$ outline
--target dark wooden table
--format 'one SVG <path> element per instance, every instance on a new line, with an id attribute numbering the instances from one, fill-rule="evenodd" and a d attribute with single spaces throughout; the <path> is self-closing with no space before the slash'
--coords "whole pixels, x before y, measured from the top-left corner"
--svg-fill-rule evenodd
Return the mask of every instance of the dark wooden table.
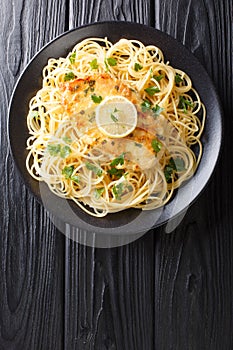
<path id="1" fill-rule="evenodd" d="M 232 146 L 233 114 L 233 63 L 232 59 L 233 25 L 232 17 L 233 11 L 231 0 L 114 0 L 99 1 L 87 0 L 3 0 L 1 4 L 0 71 L 1 114 L 0 135 L 1 148 L 0 189 L 1 193 L 0 214 L 0 350 L 27 350 L 71 349 L 122 350 L 202 350 L 233 350 L 233 194 L 232 182 L 233 160 Z M 127 20 L 150 25 L 170 34 L 191 50 L 204 66 L 215 84 L 223 106 L 225 127 L 224 144 L 220 161 L 210 183 L 198 200 L 189 209 L 180 225 L 170 234 L 165 233 L 164 227 L 149 232 L 137 241 L 119 248 L 99 249 L 83 246 L 68 239 L 56 229 L 42 206 L 38 203 L 24 186 L 11 158 L 7 137 L 7 109 L 11 93 L 19 75 L 30 59 L 42 46 L 64 31 L 84 24 L 104 20 Z"/>

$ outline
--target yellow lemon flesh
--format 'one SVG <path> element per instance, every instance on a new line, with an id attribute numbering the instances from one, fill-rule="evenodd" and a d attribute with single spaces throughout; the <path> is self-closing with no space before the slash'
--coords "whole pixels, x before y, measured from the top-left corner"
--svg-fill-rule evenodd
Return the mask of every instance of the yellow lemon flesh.
<path id="1" fill-rule="evenodd" d="M 96 123 L 100 131 L 109 137 L 114 138 L 121 138 L 126 136 L 132 132 L 135 128 L 137 124 L 137 110 L 134 104 L 125 97 L 116 95 L 107 97 L 97 106 L 96 111 Z"/>

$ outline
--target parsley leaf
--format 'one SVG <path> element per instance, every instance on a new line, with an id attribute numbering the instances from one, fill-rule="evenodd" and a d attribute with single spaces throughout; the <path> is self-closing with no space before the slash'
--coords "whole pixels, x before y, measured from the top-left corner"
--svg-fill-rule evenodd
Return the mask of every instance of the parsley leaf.
<path id="1" fill-rule="evenodd" d="M 50 143 L 47 147 L 47 149 L 49 153 L 51 156 L 55 156 L 59 154 L 61 149 L 61 145 L 59 144 L 51 145 Z"/>
<path id="2" fill-rule="evenodd" d="M 158 105 L 156 105 L 156 106 L 152 108 L 152 109 L 154 116 L 156 116 L 160 115 L 160 113 L 165 109 L 163 108 Z"/>
<path id="3" fill-rule="evenodd" d="M 112 113 L 111 114 L 111 118 L 114 122 L 118 122 L 118 118 Z"/>
<path id="4" fill-rule="evenodd" d="M 96 94 L 92 94 L 94 95 L 91 95 L 91 98 L 94 103 L 99 104 L 102 100 L 102 96 L 97 96 Z"/>
<path id="5" fill-rule="evenodd" d="M 105 189 L 104 188 L 104 187 L 100 188 L 96 188 L 94 194 L 95 198 L 98 199 L 101 197 Z"/>
<path id="6" fill-rule="evenodd" d="M 66 176 L 65 177 L 66 179 L 70 179 L 75 182 L 78 183 L 79 181 L 79 177 L 76 175 L 74 175 L 72 176 L 74 170 L 74 166 L 73 165 L 71 166 L 65 166 L 62 171 L 62 174 Z"/>
<path id="7" fill-rule="evenodd" d="M 65 166 L 62 171 L 62 174 L 65 175 L 66 180 L 67 179 L 70 179 L 74 170 L 74 166 L 73 165 L 71 166 Z"/>
<path id="8" fill-rule="evenodd" d="M 121 200 L 121 198 L 123 191 L 124 187 L 122 182 L 118 184 L 116 184 L 114 185 L 112 190 L 114 195 L 117 200 Z"/>
<path id="9" fill-rule="evenodd" d="M 175 159 L 171 157 L 168 164 L 165 166 L 164 170 L 164 174 L 167 182 L 170 182 L 172 177 L 172 174 L 175 172 L 180 172 L 185 170 L 185 164 L 183 159 L 179 157 L 176 157 Z"/>
<path id="10" fill-rule="evenodd" d="M 70 147 L 68 146 L 63 146 L 62 148 L 61 146 L 60 154 L 61 158 L 66 158 L 70 155 L 71 151 Z"/>
<path id="11" fill-rule="evenodd" d="M 71 144 L 72 142 L 71 138 L 70 138 L 66 136 L 65 136 L 61 139 L 64 139 L 62 140 L 68 144 Z"/>
<path id="12" fill-rule="evenodd" d="M 75 63 L 76 56 L 76 52 L 72 53 L 69 57 L 69 59 L 71 64 Z"/>
<path id="13" fill-rule="evenodd" d="M 97 62 L 97 58 L 94 59 L 89 63 L 92 70 L 97 69 L 98 69 L 99 66 Z"/>
<path id="14" fill-rule="evenodd" d="M 134 66 L 134 70 L 137 72 L 143 68 L 143 66 L 141 64 L 137 63 L 135 63 Z"/>
<path id="15" fill-rule="evenodd" d="M 122 153 L 120 156 L 114 159 L 113 160 L 110 164 L 110 166 L 123 165 L 124 163 L 124 159 L 125 153 Z"/>
<path id="16" fill-rule="evenodd" d="M 114 167 L 110 168 L 112 169 L 107 170 L 108 174 L 113 175 L 111 176 L 116 176 L 118 178 L 122 177 L 124 173 L 124 170 L 122 169 L 118 169 Z"/>
<path id="17" fill-rule="evenodd" d="M 185 112 L 187 111 L 187 107 L 193 107 L 193 103 L 188 99 L 187 98 L 186 100 L 184 96 L 180 96 L 178 107 L 179 108 L 183 109 L 184 113 Z"/>
<path id="18" fill-rule="evenodd" d="M 162 74 L 157 76 L 155 75 L 153 75 L 153 79 L 154 79 L 159 82 L 161 80 L 164 78 L 164 75 Z"/>
<path id="19" fill-rule="evenodd" d="M 142 102 L 141 104 L 141 108 L 143 112 L 145 112 L 149 110 L 150 110 L 151 106 L 151 102 L 148 100 L 144 100 L 143 104 Z"/>
<path id="20" fill-rule="evenodd" d="M 152 96 L 156 93 L 160 92 L 160 89 L 158 87 L 154 86 L 150 87 L 149 87 L 145 89 L 146 92 L 151 96 Z"/>
<path id="21" fill-rule="evenodd" d="M 178 157 L 177 156 L 174 160 L 175 167 L 178 172 L 186 170 L 185 169 L 185 163 L 183 159 Z"/>
<path id="22" fill-rule="evenodd" d="M 164 173 L 166 181 L 169 183 L 171 180 L 173 172 L 173 168 L 171 166 L 167 165 L 166 165 L 164 169 Z"/>
<path id="23" fill-rule="evenodd" d="M 176 74 L 175 77 L 175 83 L 178 84 L 183 81 L 183 80 L 180 75 L 181 74 Z"/>
<path id="24" fill-rule="evenodd" d="M 117 59 L 116 59 L 112 57 L 108 57 L 110 58 L 106 58 L 106 61 L 109 66 L 116 66 L 117 64 Z"/>
<path id="25" fill-rule="evenodd" d="M 151 145 L 155 152 L 157 153 L 161 150 L 162 146 L 161 141 L 160 143 L 157 139 L 153 139 L 151 142 Z"/>
<path id="26" fill-rule="evenodd" d="M 64 81 L 69 81 L 75 79 L 75 76 L 73 72 L 68 72 L 70 73 L 66 73 L 64 77 Z"/>
<path id="27" fill-rule="evenodd" d="M 101 177 L 103 172 L 101 168 L 93 164 L 93 163 L 88 162 L 85 164 L 87 169 L 94 172 L 99 178 L 100 175 Z"/>

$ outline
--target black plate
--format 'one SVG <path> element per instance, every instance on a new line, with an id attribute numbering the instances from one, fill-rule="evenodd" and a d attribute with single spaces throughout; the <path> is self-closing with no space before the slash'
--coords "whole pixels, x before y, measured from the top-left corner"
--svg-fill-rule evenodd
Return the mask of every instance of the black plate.
<path id="1" fill-rule="evenodd" d="M 30 62 L 22 74 L 13 93 L 9 110 L 9 123 L 8 127 L 10 144 L 13 157 L 25 183 L 40 202 L 53 214 L 65 222 L 92 232 L 119 234 L 133 234 L 147 231 L 151 228 L 163 224 L 183 211 L 195 200 L 206 185 L 213 171 L 217 161 L 221 145 L 222 135 L 221 108 L 213 85 L 208 75 L 200 63 L 184 46 L 171 37 L 162 32 L 140 24 L 124 22 L 103 22 L 94 24 L 83 26 L 65 33 L 54 40 L 43 48 Z M 165 58 L 171 65 L 184 71 L 191 77 L 194 86 L 198 92 L 207 109 L 207 118 L 204 133 L 202 137 L 203 147 L 203 154 L 200 165 L 192 179 L 182 186 L 172 200 L 162 209 L 144 212 L 134 209 L 128 210 L 114 214 L 110 214 L 103 218 L 94 218 L 84 212 L 72 202 L 59 198 L 50 192 L 44 183 L 40 184 L 31 177 L 26 170 L 25 163 L 27 152 L 25 148 L 28 132 L 26 122 L 26 118 L 28 111 L 28 103 L 31 98 L 41 86 L 42 81 L 41 72 L 50 57 L 66 56 L 76 43 L 88 37 L 107 37 L 110 41 L 115 42 L 122 38 L 137 39 L 148 45 L 153 44 L 157 46 L 163 51 Z"/>

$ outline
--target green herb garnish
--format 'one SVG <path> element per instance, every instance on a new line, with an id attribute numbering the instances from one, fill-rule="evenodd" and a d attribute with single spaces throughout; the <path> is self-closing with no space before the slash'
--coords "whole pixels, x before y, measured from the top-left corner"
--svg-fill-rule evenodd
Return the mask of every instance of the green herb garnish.
<path id="1" fill-rule="evenodd" d="M 161 142 L 156 139 L 154 139 L 151 141 L 151 145 L 155 152 L 157 153 L 161 150 L 162 146 Z"/>
<path id="2" fill-rule="evenodd" d="M 185 164 L 183 159 L 179 157 L 176 157 L 175 159 L 171 157 L 168 164 L 165 166 L 164 170 L 164 174 L 167 182 L 170 182 L 172 177 L 173 173 L 180 172 L 185 170 Z"/>
<path id="3" fill-rule="evenodd" d="M 153 75 L 153 79 L 154 79 L 159 82 L 161 80 L 164 78 L 164 75 L 162 74 L 157 76 L 155 75 Z"/>
<path id="4" fill-rule="evenodd" d="M 117 59 L 116 59 L 112 57 L 108 57 L 110 58 L 106 58 L 105 62 L 110 66 L 116 66 L 117 64 Z"/>
<path id="5" fill-rule="evenodd" d="M 187 111 L 187 107 L 191 107 L 191 108 L 193 107 L 193 103 L 188 99 L 187 100 L 184 96 L 180 96 L 178 107 L 178 108 L 183 109 L 184 113 L 185 112 Z"/>
<path id="6" fill-rule="evenodd" d="M 76 56 L 76 52 L 72 53 L 69 57 L 69 61 L 70 59 L 71 64 L 75 63 Z"/>
<path id="7" fill-rule="evenodd" d="M 51 156 L 55 156 L 59 154 L 61 149 L 61 145 L 59 144 L 52 144 L 54 145 L 49 144 L 47 147 L 47 149 L 49 153 Z"/>
<path id="8" fill-rule="evenodd" d="M 183 80 L 179 74 L 176 74 L 175 77 L 175 83 L 178 84 L 183 81 Z"/>
<path id="9" fill-rule="evenodd" d="M 135 63 L 134 66 L 134 70 L 137 72 L 143 68 L 143 66 L 141 64 L 137 63 Z"/>
<path id="10" fill-rule="evenodd" d="M 71 166 L 65 166 L 62 171 L 62 174 L 65 175 L 66 180 L 67 179 L 70 179 L 74 170 L 74 166 L 73 165 Z"/>
<path id="11" fill-rule="evenodd" d="M 66 145 L 66 146 L 61 147 L 60 154 L 61 158 L 66 158 L 70 155 L 71 151 L 71 148 L 70 147 Z"/>
<path id="12" fill-rule="evenodd" d="M 153 114 L 155 117 L 159 115 L 160 115 L 160 113 L 165 109 L 163 108 L 158 105 L 156 105 L 156 106 L 152 108 Z"/>
<path id="13" fill-rule="evenodd" d="M 62 138 L 65 143 L 69 144 L 73 143 L 72 142 L 71 138 L 70 138 L 66 136 L 65 136 Z"/>
<path id="14" fill-rule="evenodd" d="M 121 200 L 121 198 L 123 191 L 124 187 L 122 182 L 118 184 L 116 184 L 114 185 L 112 191 L 113 189 L 113 193 L 115 197 L 117 200 Z"/>
<path id="15" fill-rule="evenodd" d="M 118 119 L 112 112 L 111 115 L 110 115 L 112 120 L 115 122 L 118 122 Z"/>
<path id="16" fill-rule="evenodd" d="M 101 168 L 93 164 L 93 163 L 88 162 L 85 164 L 87 169 L 95 173 L 98 177 L 102 176 L 103 171 L 102 170 Z"/>
<path id="17" fill-rule="evenodd" d="M 69 81 L 75 79 L 75 76 L 73 72 L 68 72 L 70 73 L 66 73 L 64 77 L 64 81 Z"/>
<path id="18" fill-rule="evenodd" d="M 152 96 L 156 93 L 160 92 L 160 89 L 158 87 L 154 86 L 150 87 L 149 87 L 145 89 L 146 92 L 151 96 Z"/>
<path id="19" fill-rule="evenodd" d="M 94 95 L 91 95 L 91 98 L 94 103 L 99 104 L 102 100 L 102 96 L 97 96 L 96 94 L 92 94 Z"/>
<path id="20" fill-rule="evenodd" d="M 73 165 L 71 166 L 65 166 L 62 171 L 62 174 L 66 176 L 65 177 L 66 179 L 70 179 L 76 183 L 79 183 L 79 177 L 76 175 L 74 175 L 72 176 L 74 170 L 74 166 Z"/>
<path id="21" fill-rule="evenodd" d="M 124 159 L 125 153 L 123 153 L 118 157 L 117 157 L 114 159 L 113 160 L 110 164 L 110 166 L 112 166 L 123 165 L 124 163 Z"/>
<path id="22" fill-rule="evenodd" d="M 97 58 L 94 59 L 89 63 L 92 70 L 98 69 L 99 66 L 97 62 Z"/>
<path id="23" fill-rule="evenodd" d="M 103 194 L 105 189 L 104 188 L 104 187 L 100 188 L 96 188 L 94 192 L 94 195 L 96 199 L 99 199 L 102 195 Z"/>
<path id="24" fill-rule="evenodd" d="M 148 100 L 144 100 L 143 104 L 142 102 L 141 104 L 141 108 L 143 112 L 145 112 L 149 110 L 150 110 L 151 106 L 151 102 Z"/>
<path id="25" fill-rule="evenodd" d="M 108 174 L 109 174 L 118 178 L 122 177 L 124 173 L 124 170 L 122 169 L 118 169 L 114 167 L 110 168 L 112 169 L 107 170 Z"/>

